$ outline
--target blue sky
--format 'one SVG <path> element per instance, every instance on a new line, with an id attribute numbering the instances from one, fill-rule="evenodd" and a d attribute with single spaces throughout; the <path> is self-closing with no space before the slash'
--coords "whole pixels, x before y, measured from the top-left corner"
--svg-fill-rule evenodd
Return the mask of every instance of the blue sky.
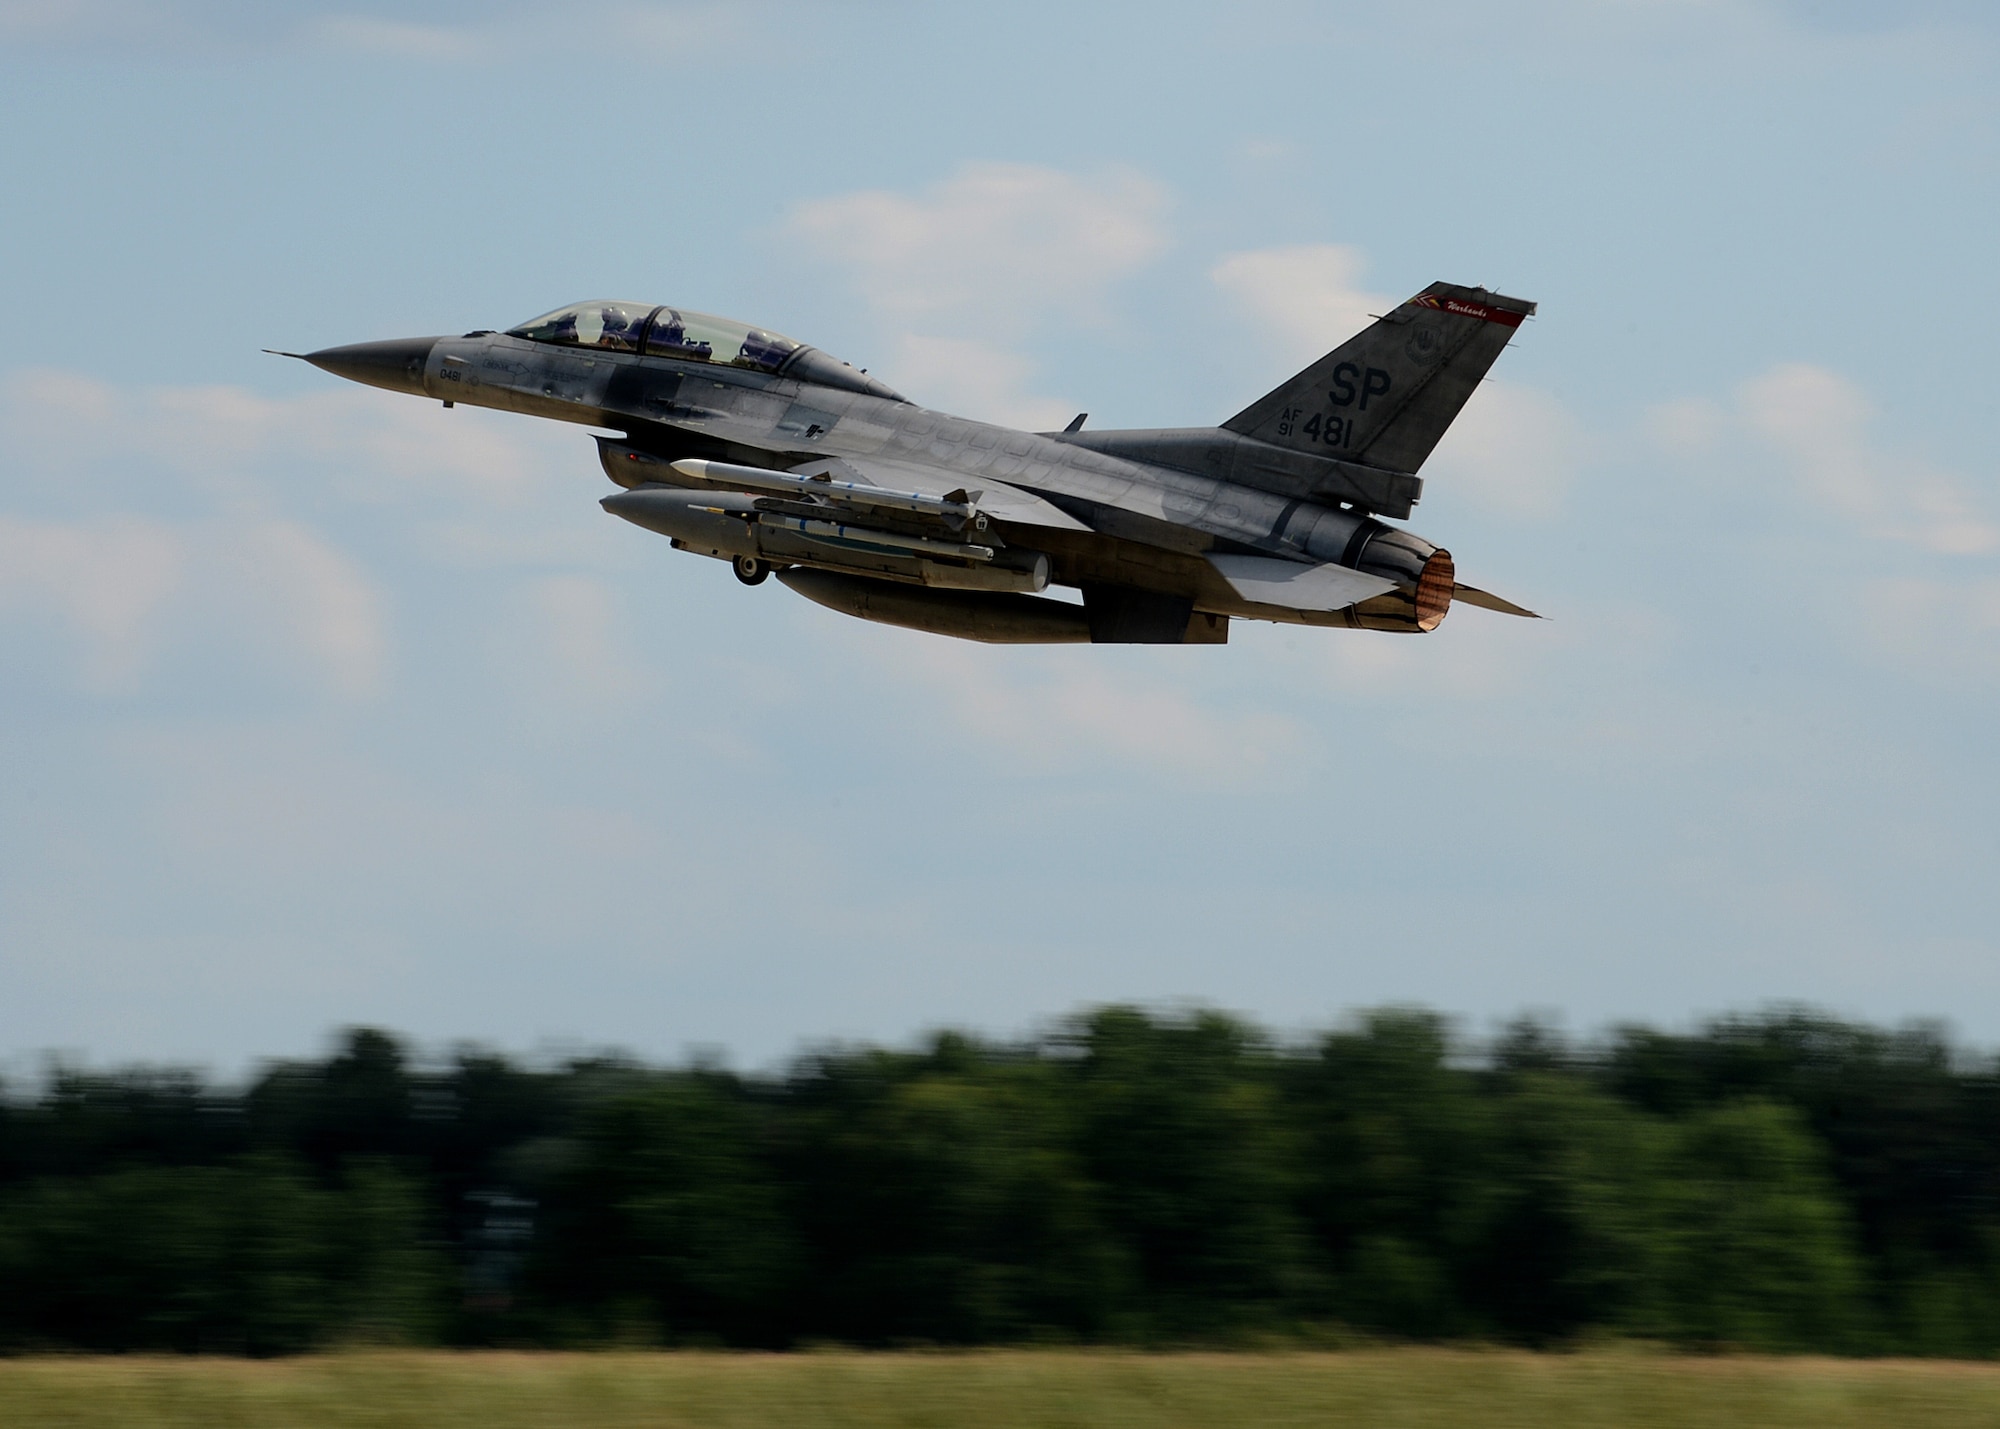
<path id="1" fill-rule="evenodd" d="M 1096 999 L 1215 1003 L 1296 1030 L 1384 1001 L 1425 1002 L 1480 1028 L 1521 1011 L 1666 1023 L 1788 999 L 1880 1021 L 1939 1015 L 1976 1040 L 1999 1041 L 2000 529 L 1988 308 L 2000 159 L 1995 25 L 1988 6 L 1675 0 L 1377 5 L 438 5 L 0 1 L 0 285 L 10 322 L 0 378 L 0 1057 L 185 1058 L 225 1068 L 309 1049 L 350 1021 L 524 1049 L 614 1044 L 659 1057 L 706 1045 L 755 1066 L 821 1037 L 905 1038 L 942 1023 L 1019 1032 Z M 609 518 L 585 432 L 359 389 L 258 350 L 499 326 L 586 295 L 670 301 L 766 324 L 853 360 L 929 406 L 1039 426 L 1217 423 L 1393 302 L 1437 279 L 1487 284 L 1542 305 L 1432 462 L 1412 528 L 1454 550 L 1462 575 L 1551 615 L 1529 624 L 1466 608 L 1421 640 L 1238 624 L 1225 649 L 983 649 L 848 621 Z"/>

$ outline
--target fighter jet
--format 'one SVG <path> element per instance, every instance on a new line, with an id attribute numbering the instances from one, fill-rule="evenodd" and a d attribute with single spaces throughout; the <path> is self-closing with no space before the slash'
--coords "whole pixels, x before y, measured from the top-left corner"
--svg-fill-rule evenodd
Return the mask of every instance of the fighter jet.
<path id="1" fill-rule="evenodd" d="M 339 377 L 390 390 L 596 427 L 600 465 L 618 489 L 602 508 L 686 551 L 728 562 L 746 586 L 776 578 L 811 601 L 862 619 L 989 643 L 1223 643 L 1235 618 L 1415 634 L 1437 629 L 1455 600 L 1522 617 L 1533 612 L 1457 581 L 1451 554 L 1402 527 L 1423 490 L 1418 470 L 1534 304 L 1486 290 L 1435 283 L 1218 427 L 1085 431 L 1083 414 L 1061 432 L 1027 432 L 930 411 L 844 361 L 766 329 L 666 305 L 615 301 L 578 302 L 504 331 L 355 344 L 295 355 Z M 1077 590 L 1081 601 L 1045 595 L 1051 586 Z"/>

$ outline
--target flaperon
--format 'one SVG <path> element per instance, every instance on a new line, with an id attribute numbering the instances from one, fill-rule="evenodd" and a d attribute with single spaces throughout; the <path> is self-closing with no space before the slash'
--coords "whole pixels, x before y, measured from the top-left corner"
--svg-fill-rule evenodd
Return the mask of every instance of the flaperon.
<path id="1" fill-rule="evenodd" d="M 1030 433 L 931 412 L 829 354 L 762 329 L 673 307 L 607 300 L 575 304 L 504 332 L 357 344 L 303 355 L 324 370 L 377 387 L 587 424 L 621 434 L 596 437 L 604 470 L 622 490 L 603 499 L 604 508 L 689 550 L 730 561 L 739 579 L 754 586 L 771 573 L 808 599 L 862 618 L 988 642 L 1222 643 L 1232 618 L 1413 633 L 1435 629 L 1455 599 L 1510 614 L 1531 612 L 1457 581 L 1450 553 L 1382 519 L 1406 519 L 1423 489 L 1416 472 L 1534 304 L 1486 291 L 1436 283 L 1219 427 L 1085 432 L 1081 416 L 1063 433 Z M 1052 585 L 1080 589 L 1082 604 L 1041 595 Z"/>

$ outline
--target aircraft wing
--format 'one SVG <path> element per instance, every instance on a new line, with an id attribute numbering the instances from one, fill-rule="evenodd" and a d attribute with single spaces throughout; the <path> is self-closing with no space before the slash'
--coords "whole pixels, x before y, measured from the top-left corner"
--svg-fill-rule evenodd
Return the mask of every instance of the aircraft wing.
<path id="1" fill-rule="evenodd" d="M 1090 531 L 1089 526 L 1037 495 L 1002 482 L 980 478 L 979 509 L 1000 520 L 1014 524 L 1063 530 Z"/>
<path id="2" fill-rule="evenodd" d="M 974 485 L 977 509 L 989 516 L 1009 523 L 1088 532 L 1091 528 L 1038 495 L 989 477 L 971 479 L 957 475 L 946 477 L 922 465 L 863 458 L 836 458 L 813 461 L 791 469 L 794 474 L 812 476 L 823 474 L 876 487 L 900 487 L 914 483 L 921 487 Z"/>
<path id="3" fill-rule="evenodd" d="M 1395 582 L 1336 564 L 1309 564 L 1280 558 L 1233 554 L 1209 554 L 1207 559 L 1237 594 L 1247 601 L 1296 610 L 1330 611 L 1343 609 L 1395 588 Z"/>
<path id="4" fill-rule="evenodd" d="M 834 458 L 811 461 L 784 472 L 688 458 L 671 463 L 674 470 L 682 476 L 719 487 L 748 490 L 865 510 L 871 509 L 939 520 L 957 531 L 975 516 L 1024 525 L 1086 531 L 1090 528 L 1037 495 L 999 481 L 981 480 L 973 491 L 957 485 L 964 477 L 940 478 L 928 468 Z M 933 488 L 949 485 L 957 487 L 941 493 Z"/>

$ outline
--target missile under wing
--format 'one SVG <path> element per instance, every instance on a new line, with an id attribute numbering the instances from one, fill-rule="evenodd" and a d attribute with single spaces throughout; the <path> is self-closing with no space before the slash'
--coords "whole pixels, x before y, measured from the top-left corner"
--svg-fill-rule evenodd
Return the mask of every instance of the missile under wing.
<path id="1" fill-rule="evenodd" d="M 761 328 L 665 305 L 612 301 L 576 303 L 508 330 L 330 348 L 303 357 L 323 369 L 373 386 L 593 426 L 603 470 L 618 487 L 603 508 L 687 551 L 727 561 L 746 585 L 771 576 L 809 600 L 857 617 L 985 642 L 1223 643 L 1235 618 L 1418 634 L 1437 628 L 1455 600 L 1514 616 L 1533 612 L 1457 581 L 1452 554 L 1401 526 L 1422 495 L 1421 465 L 1534 305 L 1485 290 L 1434 284 L 1218 427 L 1123 431 L 1025 432 L 928 410 L 830 354 Z"/>

